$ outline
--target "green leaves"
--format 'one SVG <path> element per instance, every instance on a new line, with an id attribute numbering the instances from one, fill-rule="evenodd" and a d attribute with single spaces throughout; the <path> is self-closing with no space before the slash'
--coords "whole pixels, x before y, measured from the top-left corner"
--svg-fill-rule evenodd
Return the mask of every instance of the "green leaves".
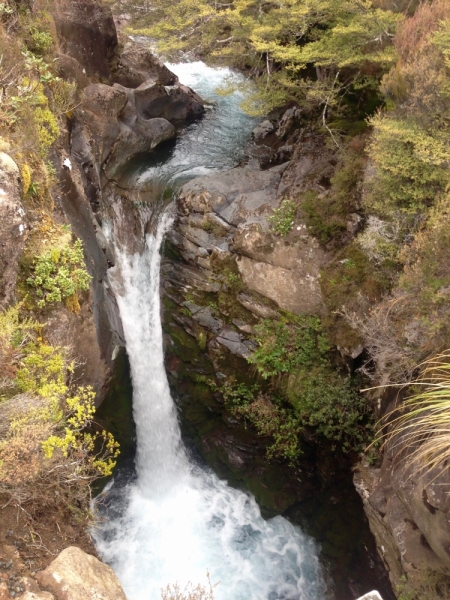
<path id="1" fill-rule="evenodd" d="M 86 270 L 84 264 L 83 250 L 81 241 L 77 240 L 72 246 L 67 245 L 62 248 L 56 248 L 49 251 L 37 258 L 32 276 L 27 279 L 27 283 L 34 288 L 39 299 L 37 304 L 41 309 L 47 304 L 57 303 L 69 298 L 81 291 L 89 289 L 91 277 Z"/>
<path id="2" fill-rule="evenodd" d="M 290 373 L 301 367 L 307 368 L 322 363 L 329 348 L 326 339 L 321 331 L 320 318 L 313 316 L 304 315 L 298 317 L 294 317 L 291 322 L 275 321 L 267 319 L 255 327 L 257 341 L 260 345 L 247 360 L 254 365 L 264 379 L 283 373 Z"/>
<path id="3" fill-rule="evenodd" d="M 319 102 L 330 106 L 329 95 L 349 82 L 334 82 L 335 74 L 342 68 L 353 69 L 352 79 L 360 76 L 363 70 L 381 73 L 396 61 L 391 41 L 397 24 L 401 17 L 388 10 L 374 8 L 370 0 L 290 0 L 267 2 L 260 0 L 236 0 L 230 3 L 214 3 L 207 0 L 154 0 L 149 16 L 139 17 L 134 31 L 145 34 L 157 40 L 160 52 L 190 51 L 226 64 L 252 70 L 257 76 L 258 98 L 252 94 L 256 108 L 248 101 L 246 105 L 254 114 L 257 109 L 260 114 L 291 99 L 304 102 L 316 83 L 320 89 Z M 322 69 L 316 81 L 307 78 L 306 74 L 312 65 Z M 327 90 L 323 91 L 323 84 L 327 82 Z M 264 104 L 264 109 L 258 106 L 258 102 Z"/>
<path id="4" fill-rule="evenodd" d="M 272 229 L 280 236 L 284 237 L 291 231 L 294 224 L 296 209 L 296 204 L 287 198 L 284 198 L 281 203 L 279 208 L 273 210 L 273 214 L 266 219 L 272 224 Z"/>
<path id="5" fill-rule="evenodd" d="M 331 370 L 316 373 L 306 379 L 296 395 L 293 401 L 298 417 L 304 426 L 314 427 L 316 433 L 332 442 L 332 448 L 340 447 L 344 451 L 361 451 L 369 432 L 366 415 L 369 411 L 369 407 L 365 398 L 358 394 L 355 384 L 349 377 L 343 378 L 336 372 Z"/>
<path id="6" fill-rule="evenodd" d="M 397 211 L 412 214 L 418 213 L 431 203 L 437 194 L 445 189 L 450 181 L 448 166 L 450 159 L 450 138 L 447 131 L 436 131 L 430 132 L 416 120 L 411 118 L 399 118 L 393 115 L 384 115 L 378 114 L 370 121 L 375 129 L 373 137 L 369 145 L 369 155 L 376 169 L 376 174 L 368 184 L 368 193 L 365 200 L 367 208 L 383 217 L 395 217 Z"/>

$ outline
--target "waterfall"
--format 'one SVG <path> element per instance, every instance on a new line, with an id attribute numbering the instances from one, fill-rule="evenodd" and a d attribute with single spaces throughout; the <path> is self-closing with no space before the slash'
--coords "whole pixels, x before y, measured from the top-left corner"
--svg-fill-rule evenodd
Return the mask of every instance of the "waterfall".
<path id="1" fill-rule="evenodd" d="M 116 247 L 116 266 L 109 271 L 109 281 L 116 294 L 123 326 L 133 383 L 133 408 L 137 434 L 136 477 L 124 485 L 111 484 L 97 504 L 101 520 L 94 533 L 99 555 L 114 568 L 130 600 L 156 600 L 161 598 L 160 590 L 168 584 L 206 583 L 206 573 L 210 573 L 212 583 L 219 583 L 214 591 L 215 600 L 322 600 L 325 596 L 316 543 L 281 516 L 265 521 L 253 496 L 230 487 L 209 469 L 190 458 L 182 443 L 175 407 L 170 392 L 164 366 L 159 292 L 160 248 L 164 234 L 171 223 L 171 217 L 163 213 L 152 233 L 146 234 L 145 247 L 141 253 L 129 254 L 124 247 Z M 205 136 L 198 146 L 205 154 L 204 163 L 191 151 L 189 161 L 181 160 L 183 144 L 192 147 L 188 137 L 180 142 L 181 154 L 176 151 L 168 163 L 145 174 L 146 178 L 158 176 L 168 181 L 198 168 L 216 169 L 227 164 L 225 158 L 218 164 L 206 160 L 208 148 L 205 138 L 216 144 L 218 138 L 226 139 L 227 132 L 209 131 L 207 122 L 190 128 L 191 136 Z M 236 123 L 224 123 L 223 127 L 236 127 L 235 135 L 242 130 Z M 217 127 L 217 118 L 213 115 L 209 127 Z M 239 112 L 235 99 L 232 111 Z"/>

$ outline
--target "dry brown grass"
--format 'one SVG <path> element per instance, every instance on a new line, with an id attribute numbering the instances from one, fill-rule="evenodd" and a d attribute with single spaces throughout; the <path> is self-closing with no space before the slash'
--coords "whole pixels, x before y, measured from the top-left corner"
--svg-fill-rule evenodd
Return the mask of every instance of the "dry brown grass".
<path id="1" fill-rule="evenodd" d="M 209 572 L 207 572 L 207 584 L 205 585 L 200 584 L 195 585 L 190 582 L 183 588 L 180 587 L 178 583 L 172 584 L 168 584 L 165 588 L 161 589 L 161 596 L 162 600 L 214 600 L 214 589 L 219 583 L 212 585 Z"/>
<path id="2" fill-rule="evenodd" d="M 450 468 L 450 349 L 427 360 L 419 366 L 421 372 L 419 377 L 414 381 L 412 393 L 393 411 L 384 418 L 390 421 L 388 433 L 380 434 L 384 441 L 384 445 L 399 459 L 404 460 L 406 465 L 415 473 Z"/>
<path id="3" fill-rule="evenodd" d="M 402 61 L 406 62 L 413 59 L 417 54 L 429 41 L 430 36 L 439 29 L 440 23 L 450 16 L 450 3 L 446 0 L 436 0 L 432 3 L 424 2 L 420 5 L 413 16 L 402 22 L 397 31 L 394 41 L 395 47 Z"/>

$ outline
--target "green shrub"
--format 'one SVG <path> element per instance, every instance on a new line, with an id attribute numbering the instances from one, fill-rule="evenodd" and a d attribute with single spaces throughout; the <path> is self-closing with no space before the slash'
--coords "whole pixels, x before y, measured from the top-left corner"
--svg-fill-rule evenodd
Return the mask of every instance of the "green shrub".
<path id="1" fill-rule="evenodd" d="M 294 398 L 292 402 L 298 419 L 303 426 L 313 427 L 316 434 L 325 438 L 332 443 L 332 449 L 339 448 L 345 452 L 352 451 L 361 451 L 371 429 L 368 419 L 369 407 L 365 398 L 357 392 L 356 386 L 358 382 L 348 377 L 341 377 L 336 370 L 325 369 L 304 378 L 298 390 L 294 392 Z"/>
<path id="2" fill-rule="evenodd" d="M 42 325 L 29 318 L 24 319 L 20 313 L 22 304 L 0 312 L 0 492 L 9 496 L 11 502 L 21 507 L 26 503 L 28 513 L 38 513 L 58 505 L 66 508 L 71 505 L 76 505 L 88 514 L 90 495 L 90 483 L 99 477 L 110 475 L 119 452 L 118 445 L 111 434 L 94 426 L 95 394 L 91 387 L 72 387 L 70 381 L 74 366 L 68 359 L 70 349 L 51 346 L 42 339 Z"/>
<path id="3" fill-rule="evenodd" d="M 315 237 L 323 244 L 325 244 L 335 237 L 340 231 L 345 230 L 346 226 L 345 220 L 337 215 L 333 214 L 333 208 L 332 198 L 328 197 L 319 197 L 318 193 L 310 190 L 305 193 L 301 205 L 301 209 L 304 214 L 304 220 L 310 233 Z"/>
<path id="4" fill-rule="evenodd" d="M 375 168 L 375 172 L 367 183 L 367 191 L 364 204 L 367 210 L 387 219 L 394 217 L 398 211 L 414 215 L 426 209 L 433 201 L 436 195 L 444 190 L 450 181 L 448 166 L 450 158 L 450 139 L 445 131 L 427 131 L 418 121 L 411 118 L 401 118 L 379 114 L 371 120 L 375 132 L 369 146 L 369 155 Z"/>
<path id="5" fill-rule="evenodd" d="M 44 54 L 49 51 L 52 47 L 54 42 L 53 41 L 52 35 L 48 32 L 41 30 L 34 26 L 30 28 L 29 37 L 27 45 L 29 50 L 36 54 Z"/>
<path id="6" fill-rule="evenodd" d="M 248 387 L 244 384 L 227 384 L 218 389 L 224 397 L 227 408 L 237 417 L 246 419 L 254 426 L 260 436 L 268 437 L 271 441 L 267 448 L 267 458 L 283 458 L 294 464 L 301 455 L 301 434 L 306 427 L 313 431 L 317 441 L 331 444 L 331 449 L 346 452 L 360 452 L 373 431 L 366 399 L 357 392 L 356 385 L 359 381 L 352 381 L 350 377 L 341 377 L 339 373 L 330 366 L 323 366 L 312 370 L 303 370 L 297 379 L 295 387 L 290 393 L 291 401 L 281 395 L 271 395 L 258 392 L 257 386 Z"/>
<path id="7" fill-rule="evenodd" d="M 320 282 L 323 295 L 330 313 L 340 310 L 344 305 L 353 308 L 353 304 L 362 298 L 366 299 L 370 302 L 374 302 L 380 299 L 384 293 L 388 291 L 392 281 L 391 277 L 395 274 L 396 265 L 383 264 L 382 268 L 372 263 L 365 253 L 354 243 L 339 251 L 334 260 L 322 271 Z"/>
<path id="8" fill-rule="evenodd" d="M 77 295 L 81 291 L 89 289 L 89 285 L 91 277 L 87 272 L 85 266 L 81 241 L 77 240 L 73 245 L 66 245 L 62 248 L 55 248 L 38 257 L 33 268 L 33 275 L 27 279 L 27 283 L 34 288 L 39 299 L 37 304 L 41 308 L 48 304 L 56 303 Z"/>
<path id="9" fill-rule="evenodd" d="M 38 106 L 34 111 L 33 115 L 41 148 L 41 153 L 45 155 L 46 150 L 55 142 L 59 135 L 60 131 L 57 119 L 50 109 Z"/>
<path id="10" fill-rule="evenodd" d="M 326 338 L 322 333 L 320 319 L 315 316 L 302 315 L 304 316 L 293 317 L 289 322 L 266 320 L 255 327 L 256 333 L 256 340 L 259 345 L 255 351 L 248 359 L 249 363 L 254 364 L 259 373 L 266 379 L 282 373 L 290 373 L 301 367 L 308 368 L 315 364 L 322 363 L 329 348 Z"/>
<path id="11" fill-rule="evenodd" d="M 274 232 L 282 237 L 284 237 L 291 231 L 294 224 L 296 209 L 295 203 L 285 197 L 278 208 L 273 210 L 273 214 L 267 219 L 271 225 Z"/>
<path id="12" fill-rule="evenodd" d="M 302 428 L 301 424 L 291 409 L 282 407 L 283 402 L 280 398 L 258 393 L 258 386 L 248 387 L 244 384 L 228 383 L 218 389 L 224 396 L 226 406 L 234 416 L 240 419 L 245 419 L 253 425 L 259 435 L 270 439 L 270 444 L 266 447 L 267 458 L 283 458 L 294 464 L 301 454 L 300 439 Z"/>

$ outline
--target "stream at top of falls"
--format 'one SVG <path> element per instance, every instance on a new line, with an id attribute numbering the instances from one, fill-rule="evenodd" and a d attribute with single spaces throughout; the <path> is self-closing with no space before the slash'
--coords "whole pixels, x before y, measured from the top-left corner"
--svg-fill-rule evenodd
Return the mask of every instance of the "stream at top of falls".
<path id="1" fill-rule="evenodd" d="M 165 232 L 171 225 L 170 213 L 164 213 L 147 236 L 143 253 L 130 254 L 123 246 L 116 246 L 116 264 L 109 272 L 109 282 L 116 294 L 123 326 L 133 385 L 133 412 L 137 434 L 136 476 L 123 484 L 112 482 L 96 502 L 99 524 L 93 533 L 99 554 L 115 570 L 129 600 L 157 600 L 161 598 L 161 589 L 178 582 L 182 590 L 187 583 L 207 585 L 207 572 L 214 587 L 215 600 L 322 600 L 326 595 L 316 543 L 281 515 L 265 521 L 253 496 L 229 486 L 206 467 L 190 456 L 182 441 L 175 408 L 165 372 L 160 311 L 160 248 Z M 157 159 L 140 172 L 137 178 L 142 186 L 156 180 L 171 188 L 190 178 L 236 166 L 255 123 L 239 109 L 240 94 L 220 98 L 213 91 L 231 73 L 226 69 L 212 69 L 199 62 L 167 66 L 179 76 L 181 83 L 190 86 L 204 98 L 216 102 L 216 107 L 207 111 L 205 118 L 188 126 L 164 158 Z M 109 236 L 114 227 L 110 224 L 105 227 Z"/>

